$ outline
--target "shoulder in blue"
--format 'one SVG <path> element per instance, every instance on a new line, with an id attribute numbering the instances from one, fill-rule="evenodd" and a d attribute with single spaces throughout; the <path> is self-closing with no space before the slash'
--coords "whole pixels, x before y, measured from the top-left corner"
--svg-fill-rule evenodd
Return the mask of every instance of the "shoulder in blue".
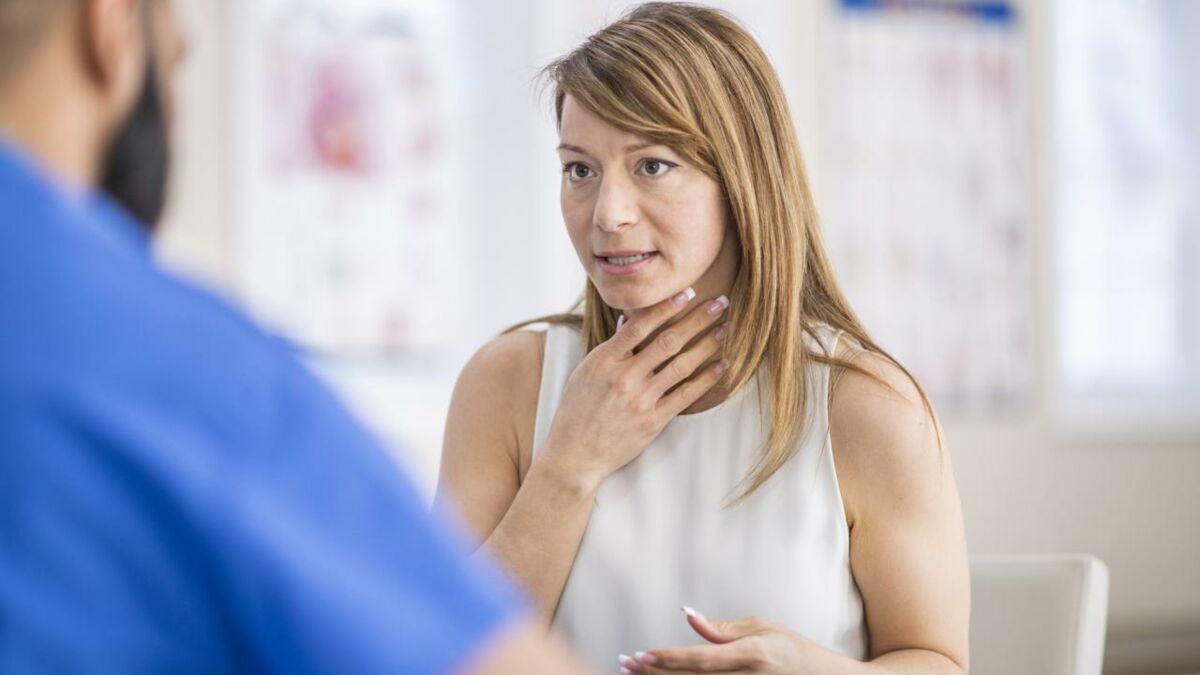
<path id="1" fill-rule="evenodd" d="M 520 597 L 494 569 L 470 562 L 448 525 L 434 521 L 386 453 L 279 341 L 269 338 L 224 302 L 157 269 L 138 225 L 101 197 L 70 194 L 11 147 L 0 144 L 0 672 L 395 672 L 427 674 L 451 672 L 522 610 Z"/>

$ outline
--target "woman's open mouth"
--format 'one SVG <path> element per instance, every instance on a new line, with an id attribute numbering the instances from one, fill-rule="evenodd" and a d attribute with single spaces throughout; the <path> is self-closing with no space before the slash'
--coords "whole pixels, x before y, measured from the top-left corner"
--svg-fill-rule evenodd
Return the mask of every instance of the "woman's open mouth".
<path id="1" fill-rule="evenodd" d="M 652 263 L 658 256 L 658 251 L 615 251 L 595 255 L 600 269 L 607 274 L 615 276 L 625 276 L 637 273 Z"/>

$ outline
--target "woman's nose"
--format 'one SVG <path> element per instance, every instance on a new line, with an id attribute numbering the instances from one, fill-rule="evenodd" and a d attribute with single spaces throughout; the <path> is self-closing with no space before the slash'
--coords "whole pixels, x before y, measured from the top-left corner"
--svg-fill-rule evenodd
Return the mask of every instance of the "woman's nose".
<path id="1" fill-rule="evenodd" d="M 630 227 L 638 222 L 638 208 L 636 195 L 633 188 L 628 182 L 619 178 L 610 178 L 606 177 L 601 184 L 593 212 L 593 225 L 606 232 L 614 232 Z"/>

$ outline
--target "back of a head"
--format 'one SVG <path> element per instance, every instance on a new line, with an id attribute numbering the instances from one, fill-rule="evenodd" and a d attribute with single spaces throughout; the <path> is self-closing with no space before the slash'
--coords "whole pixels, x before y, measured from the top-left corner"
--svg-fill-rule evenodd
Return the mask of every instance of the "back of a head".
<path id="1" fill-rule="evenodd" d="M 153 233 L 164 208 L 169 161 L 169 129 L 173 100 L 173 76 L 185 50 L 170 2 L 149 0 L 0 0 L 0 130 L 5 140 L 36 159 L 60 181 L 101 190 L 116 201 L 144 228 Z"/>
<path id="2" fill-rule="evenodd" d="M 58 15 L 73 4 L 76 0 L 0 0 L 0 89 L 5 84 L 36 47 Z"/>

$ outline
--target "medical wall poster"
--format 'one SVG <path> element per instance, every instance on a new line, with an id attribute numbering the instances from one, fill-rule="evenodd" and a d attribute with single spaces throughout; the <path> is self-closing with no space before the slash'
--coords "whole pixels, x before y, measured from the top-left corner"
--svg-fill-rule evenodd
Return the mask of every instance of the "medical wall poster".
<path id="1" fill-rule="evenodd" d="M 839 277 L 870 333 L 917 376 L 940 409 L 951 414 L 989 414 L 1022 408 L 1031 387 L 1031 274 L 1029 218 L 1030 146 L 1022 18 L 1008 2 L 934 2 L 870 0 L 838 0 L 830 13 L 828 71 L 823 87 L 828 99 L 828 147 L 822 149 L 828 175 L 820 206 L 826 237 Z"/>
<path id="2" fill-rule="evenodd" d="M 436 349 L 457 321 L 461 256 L 456 255 L 461 219 L 453 188 L 463 169 L 456 157 L 460 125 L 455 124 L 455 53 L 448 3 L 318 0 L 245 0 L 234 4 L 234 218 L 239 291 L 257 315 L 283 334 L 319 354 L 380 356 L 413 355 Z"/>

